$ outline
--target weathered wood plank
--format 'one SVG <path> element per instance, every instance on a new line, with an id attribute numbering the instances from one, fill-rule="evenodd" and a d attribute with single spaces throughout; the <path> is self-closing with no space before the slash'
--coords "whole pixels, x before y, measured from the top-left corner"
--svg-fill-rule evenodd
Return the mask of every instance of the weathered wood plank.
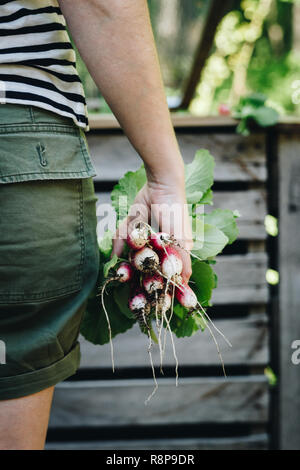
<path id="1" fill-rule="evenodd" d="M 233 132 L 238 123 L 238 121 L 229 116 L 216 115 L 204 116 L 199 116 L 185 113 L 171 112 L 171 117 L 174 128 L 194 127 L 199 128 L 215 128 L 222 127 L 231 128 Z M 89 120 L 91 130 L 116 129 L 120 129 L 120 125 L 113 114 L 105 113 L 97 114 L 99 113 L 90 113 Z M 281 116 L 276 127 L 276 129 L 282 132 L 286 132 L 290 131 L 294 133 L 300 130 L 300 119 L 296 116 Z M 259 127 L 256 130 L 261 131 Z"/>
<path id="2" fill-rule="evenodd" d="M 231 192 L 223 191 L 214 191 L 214 206 L 205 206 L 205 212 L 208 213 L 217 208 L 224 209 L 238 210 L 241 216 L 238 220 L 239 234 L 238 238 L 242 240 L 262 240 L 266 239 L 266 233 L 264 225 L 264 219 L 267 212 L 265 190 L 236 191 Z M 114 221 L 115 213 L 111 208 L 112 212 L 109 212 L 106 204 L 111 205 L 110 193 L 106 192 L 104 193 L 97 193 L 98 201 L 97 205 L 98 221 L 102 221 L 105 217 L 108 223 L 107 215 L 109 214 L 109 219 Z M 106 228 L 105 224 L 99 226 L 98 237 L 101 238 Z"/>
<path id="3" fill-rule="evenodd" d="M 236 320 L 232 319 L 214 322 L 219 330 L 225 334 L 232 344 L 232 348 L 228 347 L 221 337 L 219 342 L 225 365 L 239 364 L 250 365 L 266 365 L 268 361 L 268 329 L 265 315 L 254 315 L 249 318 Z M 174 338 L 177 356 L 180 366 L 193 365 L 220 365 L 215 345 L 208 331 L 199 332 L 190 338 Z M 114 341 L 114 354 L 116 367 L 149 367 L 148 338 L 140 332 L 139 328 L 135 325 L 131 330 L 117 337 Z M 81 336 L 80 340 L 82 357 L 81 368 L 96 368 L 111 367 L 110 345 L 97 346 L 90 343 Z M 163 364 L 167 366 L 174 366 L 174 359 L 171 344 L 168 338 Z M 160 365 L 158 347 L 154 345 L 152 351 L 153 360 L 155 365 Z"/>
<path id="4" fill-rule="evenodd" d="M 292 136 L 280 136 L 278 152 L 279 158 L 279 211 L 280 215 L 279 222 L 279 267 L 280 271 L 279 300 L 280 349 L 279 357 L 280 371 L 279 405 L 280 429 L 280 449 L 285 450 L 300 450 L 300 382 L 299 378 L 300 370 L 299 358 L 300 340 L 300 318 L 299 314 L 300 308 L 300 273 L 299 269 L 300 261 L 299 241 L 298 236 L 300 224 L 300 143 L 299 133 Z M 292 356 L 294 352 L 294 362 Z"/>
<path id="5" fill-rule="evenodd" d="M 265 139 L 264 135 L 256 134 L 250 136 L 246 138 L 235 134 L 178 134 L 177 136 L 179 145 L 185 162 L 188 163 L 192 161 L 196 151 L 202 148 L 208 149 L 215 158 L 215 181 L 228 181 L 263 182 L 266 180 Z M 129 170 L 134 171 L 140 167 L 142 161 L 130 143 L 126 136 L 117 134 L 104 134 L 98 135 L 92 134 L 88 135 L 88 142 L 91 154 L 97 173 L 95 180 L 102 181 L 114 181 L 119 179 Z"/>
<path id="6" fill-rule="evenodd" d="M 215 304 L 264 303 L 268 300 L 268 289 L 265 277 L 267 266 L 267 253 L 250 253 L 245 255 L 220 256 L 214 268 L 219 278 L 218 287 L 213 294 L 212 301 Z"/>
<path id="7" fill-rule="evenodd" d="M 162 424 L 185 423 L 224 423 L 228 422 L 243 423 L 266 423 L 268 419 L 268 385 L 264 376 L 258 376 L 222 378 L 187 378 L 179 380 L 179 386 L 175 388 L 175 380 L 169 379 L 158 379 L 159 389 L 146 407 L 144 402 L 153 389 L 153 381 L 149 379 L 72 382 L 63 382 L 56 387 L 50 423 L 50 427 L 85 426 L 156 425 Z"/>
<path id="8" fill-rule="evenodd" d="M 50 442 L 46 444 L 46 450 L 179 450 L 266 450 L 268 447 L 268 435 L 264 433 L 242 437 L 218 438 L 201 438 L 179 439 L 146 439 L 125 441 L 127 440 L 111 441 L 77 442 Z"/>
<path id="9" fill-rule="evenodd" d="M 183 127 L 232 127 L 233 129 L 237 126 L 238 122 L 232 118 L 227 116 L 197 116 L 190 114 L 171 113 L 171 117 L 174 128 Z M 91 130 L 104 129 L 121 129 L 119 123 L 113 114 L 109 114 L 103 113 L 99 114 L 95 113 L 90 113 L 89 117 L 89 121 Z"/>

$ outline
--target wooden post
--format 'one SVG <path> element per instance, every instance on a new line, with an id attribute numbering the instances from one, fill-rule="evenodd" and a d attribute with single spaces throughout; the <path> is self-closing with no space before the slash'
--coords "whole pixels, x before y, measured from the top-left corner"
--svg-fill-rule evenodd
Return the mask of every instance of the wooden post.
<path id="1" fill-rule="evenodd" d="M 296 345 L 295 341 L 300 341 L 300 256 L 299 241 L 300 219 L 300 139 L 298 126 L 296 132 L 285 135 L 281 134 L 279 138 L 278 156 L 279 172 L 279 245 L 278 257 L 280 274 L 279 295 L 279 335 L 280 341 L 278 345 L 279 351 L 279 447 L 282 450 L 300 450 L 300 364 L 296 364 L 295 358 L 300 358 L 300 353 L 292 348 Z"/>

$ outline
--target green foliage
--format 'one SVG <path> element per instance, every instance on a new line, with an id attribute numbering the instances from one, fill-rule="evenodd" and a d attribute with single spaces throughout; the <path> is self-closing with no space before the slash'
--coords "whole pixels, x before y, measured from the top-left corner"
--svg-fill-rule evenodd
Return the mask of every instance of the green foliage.
<path id="1" fill-rule="evenodd" d="M 195 241 L 193 246 L 192 253 L 199 257 L 203 260 L 213 257 L 222 252 L 222 251 L 229 241 L 227 237 L 218 227 L 213 225 L 207 224 L 197 218 L 197 231 L 198 229 L 197 237 Z"/>
<path id="2" fill-rule="evenodd" d="M 206 222 L 215 226 L 220 230 L 227 236 L 228 240 L 228 244 L 232 244 L 236 239 L 238 235 L 238 229 L 236 223 L 237 216 L 231 210 L 223 209 L 215 209 L 210 213 L 205 215 L 205 222 Z"/>
<path id="3" fill-rule="evenodd" d="M 194 259 L 192 263 L 192 273 L 190 286 L 196 294 L 198 300 L 202 306 L 208 306 L 210 302 L 213 290 L 216 286 L 216 281 L 215 274 L 212 268 L 208 263 Z"/>
<path id="4" fill-rule="evenodd" d="M 81 327 L 81 334 L 89 341 L 94 344 L 102 345 L 109 342 L 109 335 L 106 317 L 101 302 L 100 297 L 98 297 L 94 293 L 88 301 L 88 305 L 83 320 Z M 128 318 L 119 308 L 110 292 L 104 296 L 105 307 L 109 313 L 109 318 L 113 337 L 130 329 L 136 321 Z"/>
<path id="5" fill-rule="evenodd" d="M 111 196 L 112 205 L 116 211 L 119 220 L 124 219 L 127 215 L 130 207 L 131 207 L 138 192 L 144 185 L 146 182 L 146 175 L 145 170 L 143 164 L 140 169 L 135 172 L 128 172 L 122 177 L 117 185 L 113 189 Z"/>
<path id="6" fill-rule="evenodd" d="M 100 253 L 105 259 L 109 257 L 112 251 L 112 241 L 113 235 L 111 231 L 107 230 L 102 238 L 99 243 L 99 247 Z"/>
<path id="7" fill-rule="evenodd" d="M 208 193 L 213 183 L 213 179 L 214 161 L 211 155 L 208 150 L 200 149 L 202 150 L 197 151 L 193 162 L 185 166 L 185 177 L 186 195 L 188 204 L 194 204 L 199 203 L 204 196 L 208 197 Z"/>
<path id="8" fill-rule="evenodd" d="M 189 315 L 187 309 L 180 305 L 181 304 L 176 304 L 174 308 L 174 314 L 172 318 L 171 325 L 172 330 L 178 338 L 187 337 L 191 336 L 199 330 L 199 326 L 193 317 Z"/>
<path id="9" fill-rule="evenodd" d="M 270 107 L 265 105 L 267 98 L 264 94 L 255 93 L 248 96 L 241 98 L 239 103 L 234 110 L 233 117 L 240 120 L 237 130 L 240 133 L 247 136 L 250 133 L 248 125 L 251 120 L 255 121 L 259 125 L 262 127 L 266 127 L 274 125 L 277 123 L 279 116 L 276 110 Z"/>

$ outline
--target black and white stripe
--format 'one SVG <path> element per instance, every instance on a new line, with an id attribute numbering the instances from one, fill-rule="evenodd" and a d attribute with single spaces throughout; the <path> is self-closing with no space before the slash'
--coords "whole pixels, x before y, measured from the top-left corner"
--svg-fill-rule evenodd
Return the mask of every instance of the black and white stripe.
<path id="1" fill-rule="evenodd" d="M 0 79 L 1 89 L 6 91 L 0 97 L 0 103 L 16 103 L 37 106 L 73 119 L 78 126 L 88 130 L 88 119 L 86 103 L 83 87 L 76 69 L 76 57 L 67 32 L 65 20 L 62 14 L 57 0 L 0 0 Z"/>

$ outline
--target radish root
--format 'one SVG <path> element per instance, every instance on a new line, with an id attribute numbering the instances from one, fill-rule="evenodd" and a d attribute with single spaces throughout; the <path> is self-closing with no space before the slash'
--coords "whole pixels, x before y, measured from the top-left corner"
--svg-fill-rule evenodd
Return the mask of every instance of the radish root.
<path id="1" fill-rule="evenodd" d="M 99 295 L 101 296 L 101 301 L 102 305 L 106 318 L 108 326 L 109 335 L 109 339 L 111 352 L 112 370 L 114 374 L 115 371 L 114 358 L 114 354 L 112 338 L 112 332 L 109 318 L 108 313 L 105 306 L 104 299 L 104 293 L 107 285 L 110 282 L 115 279 L 113 278 L 111 278 L 106 281 L 102 287 Z"/>

